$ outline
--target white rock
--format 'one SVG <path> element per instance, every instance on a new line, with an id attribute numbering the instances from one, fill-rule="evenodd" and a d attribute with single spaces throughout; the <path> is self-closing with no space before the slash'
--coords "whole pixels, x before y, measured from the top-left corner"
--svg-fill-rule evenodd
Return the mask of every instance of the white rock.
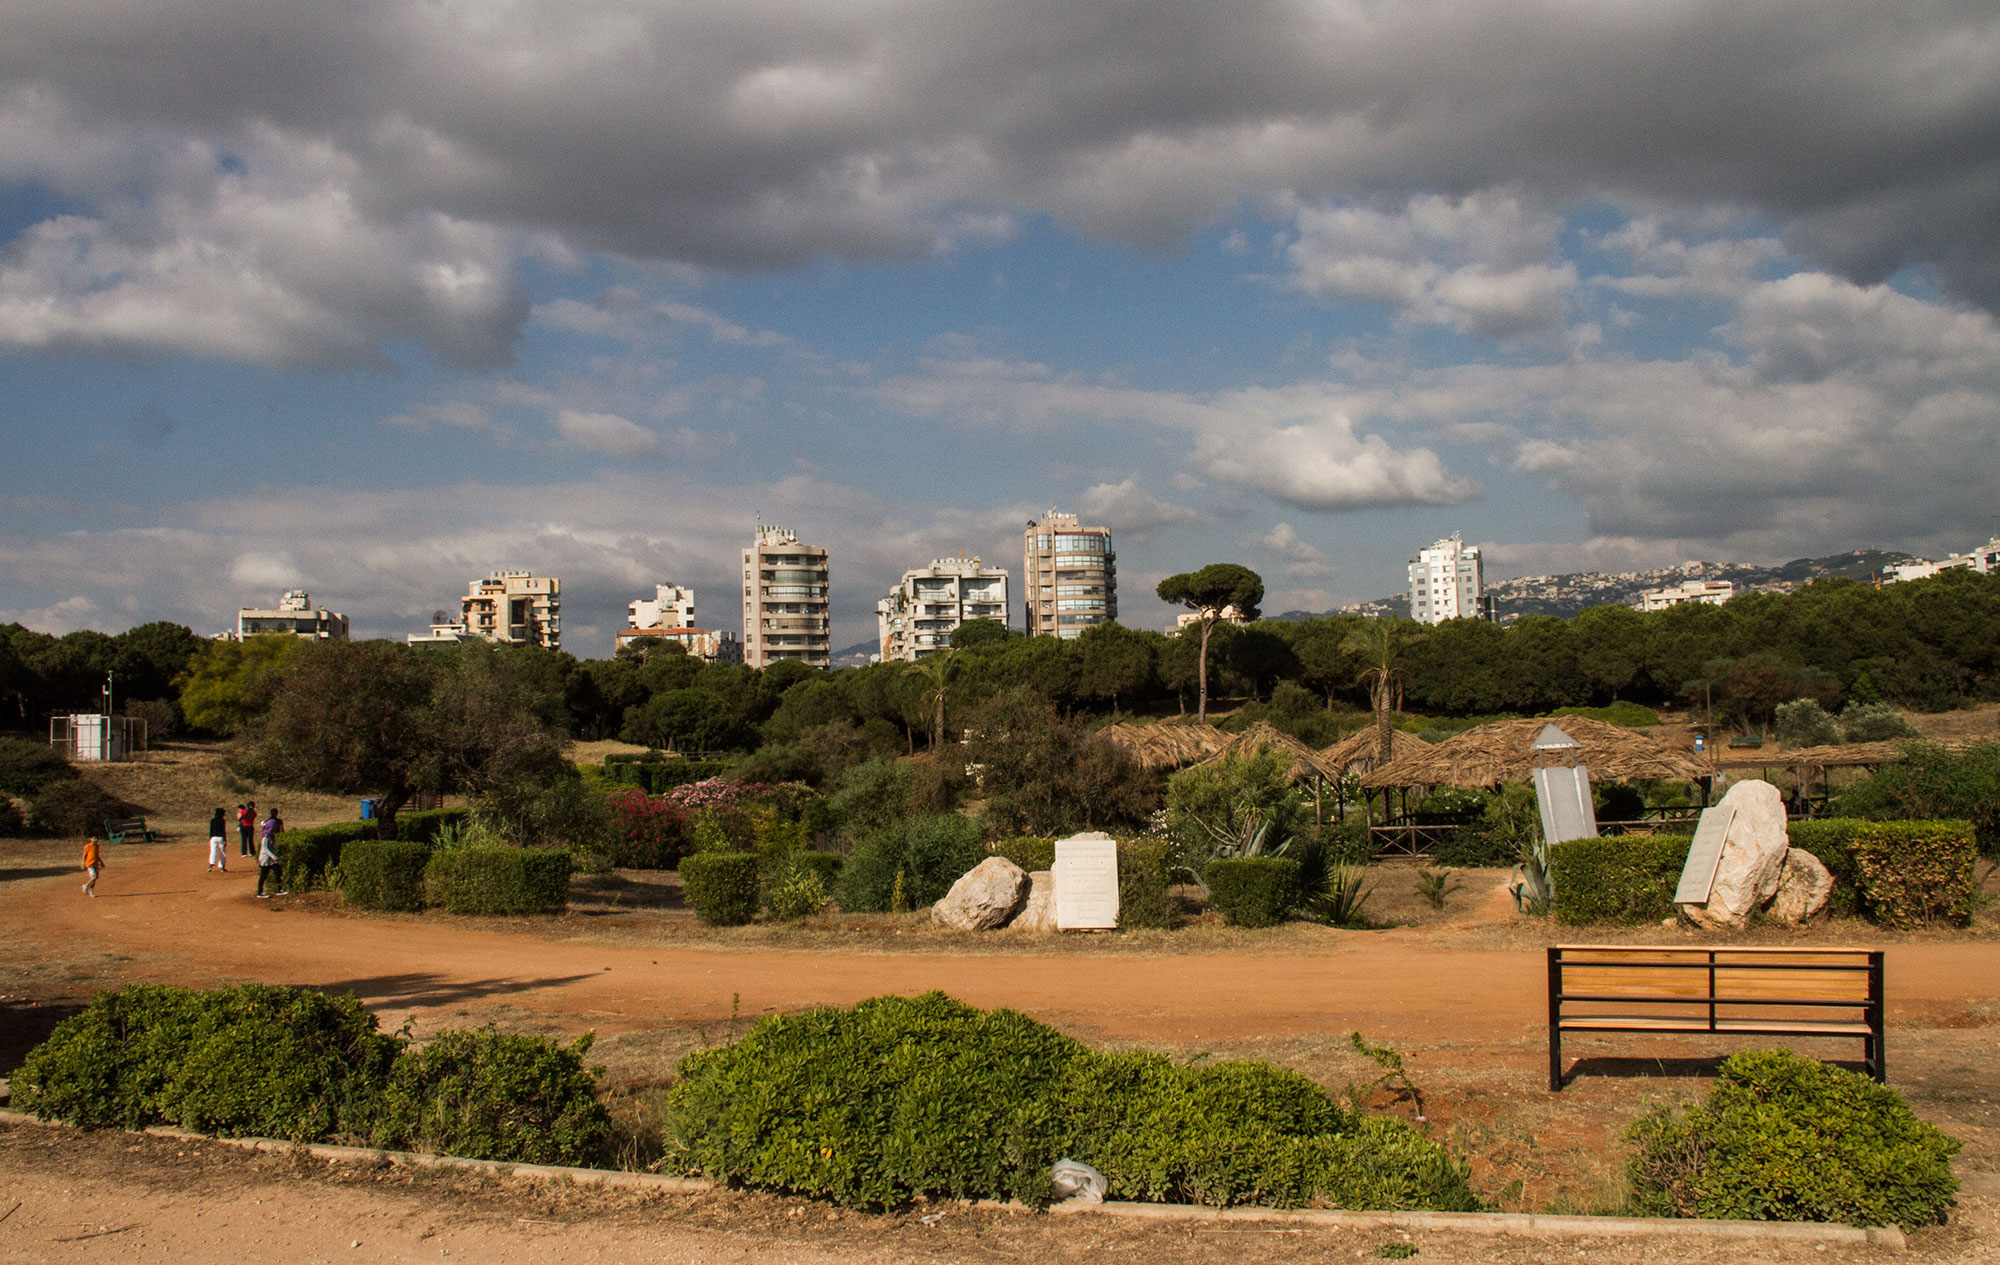
<path id="1" fill-rule="evenodd" d="M 1799 925 L 1819 914 L 1826 906 L 1834 885 L 1833 875 L 1815 855 L 1793 847 L 1786 853 L 1778 889 L 1767 909 L 1767 915 L 1772 921 L 1786 925 Z"/>
<path id="2" fill-rule="evenodd" d="M 1026 872 L 1005 857 L 989 857 L 954 883 L 947 895 L 935 904 L 932 911 L 932 920 L 940 925 L 961 930 L 987 930 L 1005 925 L 1021 907 L 1028 894 L 1030 884 Z"/>
<path id="3" fill-rule="evenodd" d="M 1693 923 L 1712 929 L 1745 927 L 1752 912 L 1777 892 L 1788 848 L 1785 808 L 1782 795 L 1774 785 L 1753 778 L 1733 784 L 1720 803 L 1735 809 L 1706 906 L 1686 905 L 1682 907 Z"/>
<path id="4" fill-rule="evenodd" d="M 1022 909 L 1007 925 L 1011 929 L 1037 933 L 1054 933 L 1057 929 L 1056 918 L 1055 877 L 1052 871 L 1039 871 L 1029 873 L 1030 889 Z"/>

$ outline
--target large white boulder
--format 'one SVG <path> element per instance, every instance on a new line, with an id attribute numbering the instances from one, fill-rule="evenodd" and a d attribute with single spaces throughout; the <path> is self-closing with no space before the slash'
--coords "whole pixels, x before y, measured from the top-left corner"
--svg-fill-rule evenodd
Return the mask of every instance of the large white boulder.
<path id="1" fill-rule="evenodd" d="M 1742 928 L 1754 911 L 1778 891 L 1788 847 L 1785 807 L 1780 790 L 1766 782 L 1754 779 L 1738 782 L 1729 789 L 1718 806 L 1735 809 L 1727 831 L 1707 904 L 1681 906 L 1694 923 L 1711 929 Z"/>
<path id="2" fill-rule="evenodd" d="M 1767 915 L 1772 921 L 1786 925 L 1799 925 L 1819 914 L 1826 907 L 1834 885 L 1834 879 L 1827 867 L 1814 855 L 1799 848 L 1791 848 L 1785 856 L 1779 886 L 1767 910 Z"/>
<path id="3" fill-rule="evenodd" d="M 956 881 L 945 897 L 932 906 L 932 920 L 940 925 L 961 930 L 985 930 L 1004 926 L 1021 908 L 1030 888 L 1029 876 L 1017 865 L 1003 857 L 989 857 Z"/>
<path id="4" fill-rule="evenodd" d="M 1057 931 L 1055 889 L 1055 877 L 1052 871 L 1038 871 L 1029 873 L 1030 889 L 1021 911 L 1007 924 L 1008 928 L 1037 933 L 1052 933 Z"/>

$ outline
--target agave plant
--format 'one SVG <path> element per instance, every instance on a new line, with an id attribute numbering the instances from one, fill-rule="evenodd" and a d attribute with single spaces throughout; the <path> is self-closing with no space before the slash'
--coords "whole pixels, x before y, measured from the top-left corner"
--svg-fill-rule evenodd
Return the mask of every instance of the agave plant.
<path id="1" fill-rule="evenodd" d="M 1345 927 L 1358 925 L 1363 922 L 1361 910 L 1374 889 L 1367 882 L 1366 866 L 1351 865 L 1343 861 L 1334 863 L 1329 869 L 1326 880 L 1310 905 L 1331 925 Z"/>

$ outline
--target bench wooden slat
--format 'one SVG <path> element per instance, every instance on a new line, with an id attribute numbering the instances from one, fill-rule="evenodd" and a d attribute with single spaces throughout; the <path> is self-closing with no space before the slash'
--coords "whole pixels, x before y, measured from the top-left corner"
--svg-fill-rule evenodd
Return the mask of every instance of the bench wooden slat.
<path id="1" fill-rule="evenodd" d="M 1551 1090 L 1562 1088 L 1561 1033 L 1571 1031 L 1746 1034 L 1862 1038 L 1867 1069 L 1879 1081 L 1884 1078 L 1883 954 L 1880 950 L 1801 948 L 1684 948 L 1656 946 L 1552 946 L 1548 952 Z M 1827 1018 L 1801 1016 L 1800 1011 L 1835 1014 Z"/>

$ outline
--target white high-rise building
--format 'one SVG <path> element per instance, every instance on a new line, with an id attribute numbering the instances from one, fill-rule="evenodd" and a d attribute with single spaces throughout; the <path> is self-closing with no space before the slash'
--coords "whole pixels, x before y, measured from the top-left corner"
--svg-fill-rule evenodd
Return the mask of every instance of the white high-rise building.
<path id="1" fill-rule="evenodd" d="M 1483 585 L 1481 555 L 1478 547 L 1465 545 L 1460 535 L 1454 534 L 1420 551 L 1408 566 L 1411 615 L 1416 621 L 1427 624 L 1437 624 L 1449 619 L 1479 616 Z"/>
<path id="2" fill-rule="evenodd" d="M 877 603 L 880 661 L 915 661 L 948 647 L 952 631 L 968 620 L 991 619 L 1005 625 L 1007 618 L 1007 570 L 985 566 L 980 558 L 961 555 L 933 560 L 928 567 L 906 571 L 898 585 Z"/>
<path id="3" fill-rule="evenodd" d="M 628 626 L 614 635 L 614 651 L 625 646 L 671 642 L 679 645 L 689 654 L 710 663 L 739 664 L 743 662 L 742 645 L 732 631 L 703 629 L 695 625 L 695 598 L 692 588 L 659 583 L 654 598 L 628 602 Z"/>
<path id="4" fill-rule="evenodd" d="M 1090 627 L 1117 619 L 1115 555 L 1110 527 L 1082 525 L 1077 516 L 1052 510 L 1042 522 L 1028 521 L 1023 537 L 1024 557 L 1022 582 L 1025 614 L 1024 631 L 1030 636 L 1056 636 L 1072 640 Z"/>
<path id="5" fill-rule="evenodd" d="M 830 668 L 830 622 L 828 554 L 825 548 L 803 545 L 791 529 L 758 524 L 755 545 L 742 551 L 744 628 L 743 645 L 744 663 L 758 669 L 780 660 L 796 660 L 818 668 Z"/>
<path id="6" fill-rule="evenodd" d="M 303 589 L 284 592 L 275 609 L 240 608 L 235 639 L 239 640 L 252 635 L 280 634 L 320 640 L 347 640 L 349 636 L 349 620 L 345 615 L 312 605 L 309 595 Z"/>

